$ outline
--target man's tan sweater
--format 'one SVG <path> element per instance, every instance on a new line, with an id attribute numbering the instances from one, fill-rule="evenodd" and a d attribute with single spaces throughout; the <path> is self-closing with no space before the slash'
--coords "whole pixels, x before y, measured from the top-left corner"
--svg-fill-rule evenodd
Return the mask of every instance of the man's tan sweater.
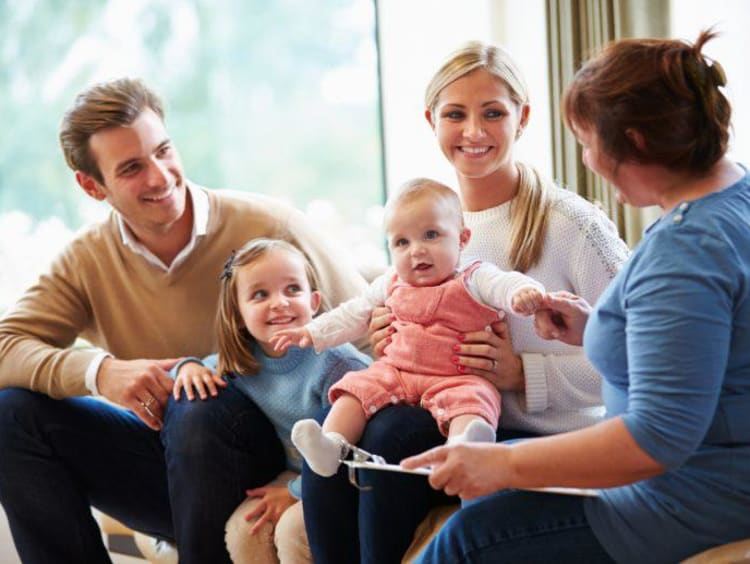
<path id="1" fill-rule="evenodd" d="M 123 245 L 115 214 L 84 232 L 71 243 L 38 281 L 0 321 L 0 388 L 15 386 L 42 392 L 56 398 L 85 395 L 89 393 L 84 384 L 85 371 L 97 352 L 70 348 L 79 336 L 119 359 L 202 357 L 216 350 L 214 322 L 217 309 L 222 267 L 232 250 L 257 237 L 285 238 L 302 249 L 310 259 L 318 275 L 321 289 L 330 306 L 360 294 L 366 283 L 345 258 L 326 245 L 302 213 L 275 200 L 262 196 L 208 191 L 210 211 L 206 234 L 182 263 L 167 273 Z"/>

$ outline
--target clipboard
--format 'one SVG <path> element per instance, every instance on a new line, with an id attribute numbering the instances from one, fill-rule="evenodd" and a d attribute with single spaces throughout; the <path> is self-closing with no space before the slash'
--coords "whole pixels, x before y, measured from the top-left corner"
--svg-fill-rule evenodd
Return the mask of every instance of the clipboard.
<path id="1" fill-rule="evenodd" d="M 432 470 L 430 467 L 419 467 L 412 469 L 407 469 L 403 468 L 399 465 L 376 461 L 364 460 L 343 460 L 342 462 L 349 467 L 350 475 L 350 482 L 356 486 L 361 488 L 353 475 L 357 469 L 387 471 L 429 476 Z M 590 497 L 599 497 L 599 490 L 586 488 L 556 487 L 543 487 L 541 488 L 513 488 L 518 490 L 567 495 Z"/>

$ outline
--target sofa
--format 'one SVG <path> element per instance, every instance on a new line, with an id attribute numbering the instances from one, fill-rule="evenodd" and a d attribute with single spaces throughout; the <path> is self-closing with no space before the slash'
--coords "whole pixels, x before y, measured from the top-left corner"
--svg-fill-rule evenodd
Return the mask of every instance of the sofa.
<path id="1" fill-rule="evenodd" d="M 129 529 L 109 516 L 99 513 L 98 517 L 101 527 L 111 551 L 123 553 L 141 557 L 153 564 L 178 564 L 177 552 L 174 546 Z M 727 564 L 750 563 L 750 538 L 744 540 L 712 548 L 684 560 L 681 564 Z M 410 564 L 448 518 L 458 509 L 457 505 L 437 507 L 431 511 L 417 529 L 414 539 L 402 560 L 402 564 Z"/>

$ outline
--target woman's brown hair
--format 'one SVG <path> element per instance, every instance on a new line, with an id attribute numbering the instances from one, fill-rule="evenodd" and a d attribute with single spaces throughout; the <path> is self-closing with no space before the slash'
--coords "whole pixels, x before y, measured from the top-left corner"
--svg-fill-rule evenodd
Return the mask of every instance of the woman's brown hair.
<path id="1" fill-rule="evenodd" d="M 572 131 L 589 131 L 597 136 L 603 152 L 619 163 L 625 161 L 661 165 L 673 170 L 703 173 L 712 167 L 727 151 L 731 112 L 730 104 L 720 89 L 726 82 L 725 74 L 719 63 L 708 58 L 701 52 L 705 44 L 718 34 L 710 29 L 701 32 L 694 44 L 682 40 L 660 39 L 626 39 L 612 43 L 579 70 L 565 92 L 563 102 L 565 121 Z"/>
<path id="2" fill-rule="evenodd" d="M 222 375 L 233 373 L 239 375 L 256 374 L 261 366 L 252 353 L 254 339 L 247 329 L 240 314 L 237 293 L 237 269 L 255 262 L 272 250 L 282 250 L 299 257 L 303 260 L 308 281 L 312 291 L 316 291 L 318 287 L 316 275 L 310 262 L 302 251 L 286 241 L 277 239 L 258 238 L 252 240 L 230 256 L 221 275 L 221 284 L 219 304 L 216 320 L 216 328 L 218 344 L 218 359 L 217 374 Z"/>

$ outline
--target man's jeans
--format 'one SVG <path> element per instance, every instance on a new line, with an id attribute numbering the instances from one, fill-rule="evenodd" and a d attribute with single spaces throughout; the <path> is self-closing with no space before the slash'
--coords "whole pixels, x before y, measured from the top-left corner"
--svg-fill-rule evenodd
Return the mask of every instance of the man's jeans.
<path id="1" fill-rule="evenodd" d="M 219 391 L 218 399 L 169 401 L 162 433 L 152 431 L 130 412 L 93 398 L 52 399 L 45 395 L 17 388 L 0 391 L 0 500 L 6 512 L 16 547 L 23 563 L 106 562 L 110 561 L 89 506 L 95 507 L 139 531 L 177 542 L 181 563 L 212 563 L 230 562 L 224 544 L 224 523 L 245 496 L 245 489 L 264 485 L 285 468 L 285 453 L 271 424 L 255 404 L 234 386 L 230 378 L 228 388 Z"/>

